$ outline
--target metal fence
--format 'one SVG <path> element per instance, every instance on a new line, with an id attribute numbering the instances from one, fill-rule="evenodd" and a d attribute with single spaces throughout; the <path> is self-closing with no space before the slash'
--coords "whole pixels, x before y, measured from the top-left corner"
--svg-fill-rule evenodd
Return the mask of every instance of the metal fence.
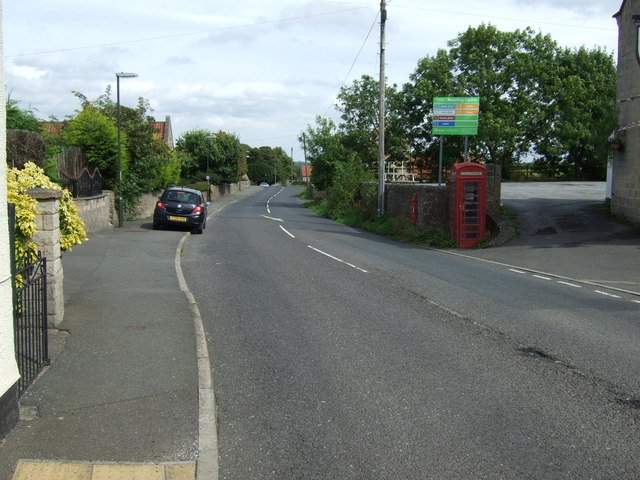
<path id="1" fill-rule="evenodd" d="M 34 258 L 16 258 L 15 239 L 15 208 L 14 204 L 9 204 L 10 245 L 12 269 L 14 337 L 16 356 L 21 377 L 17 386 L 21 396 L 45 365 L 49 364 L 47 317 L 46 259 L 39 254 Z"/>
<path id="2" fill-rule="evenodd" d="M 63 174 L 60 174 L 60 178 L 64 187 L 69 190 L 74 198 L 95 196 L 102 194 L 103 179 L 98 168 L 95 169 L 91 175 L 85 167 L 78 178 L 70 178 Z"/>
<path id="3" fill-rule="evenodd" d="M 75 147 L 71 147 L 65 149 L 57 155 L 56 159 L 58 175 L 64 187 L 68 189 L 72 194 L 74 198 L 101 195 L 103 186 L 103 178 L 98 168 L 89 164 L 84 155 L 81 148 Z"/>

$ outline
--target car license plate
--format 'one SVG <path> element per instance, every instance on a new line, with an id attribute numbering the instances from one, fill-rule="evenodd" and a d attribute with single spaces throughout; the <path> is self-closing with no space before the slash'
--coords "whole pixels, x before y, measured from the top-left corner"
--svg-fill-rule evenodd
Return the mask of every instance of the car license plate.
<path id="1" fill-rule="evenodd" d="M 182 222 L 186 222 L 187 220 L 187 218 L 186 217 L 170 216 L 169 215 L 169 220 Z"/>

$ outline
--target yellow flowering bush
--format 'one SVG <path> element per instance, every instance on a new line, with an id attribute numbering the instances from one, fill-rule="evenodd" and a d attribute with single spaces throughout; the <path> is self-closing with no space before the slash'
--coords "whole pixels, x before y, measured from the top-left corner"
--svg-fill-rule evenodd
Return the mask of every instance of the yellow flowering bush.
<path id="1" fill-rule="evenodd" d="M 69 191 L 56 184 L 46 175 L 42 169 L 32 162 L 27 162 L 22 169 L 11 168 L 7 170 L 8 192 L 8 202 L 16 204 L 16 231 L 17 255 L 21 257 L 35 254 L 37 248 L 30 239 L 36 231 L 35 219 L 37 215 L 37 201 L 27 195 L 27 190 L 31 188 L 38 188 L 55 189 L 63 192 L 59 204 L 60 237 L 61 249 L 70 251 L 74 245 L 79 244 L 87 239 L 83 221 Z"/>

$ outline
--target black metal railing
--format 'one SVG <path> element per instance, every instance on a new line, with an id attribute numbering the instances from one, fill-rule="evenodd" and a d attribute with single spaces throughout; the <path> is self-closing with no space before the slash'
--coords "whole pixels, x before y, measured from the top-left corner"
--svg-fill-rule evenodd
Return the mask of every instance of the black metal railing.
<path id="1" fill-rule="evenodd" d="M 15 205 L 9 204 L 10 243 L 12 270 L 14 334 L 15 351 L 20 375 L 18 386 L 19 395 L 22 395 L 44 367 L 50 363 L 48 348 L 46 260 L 40 253 L 34 258 L 17 258 L 15 247 Z"/>
<path id="2" fill-rule="evenodd" d="M 77 178 L 70 178 L 63 173 L 59 174 L 63 186 L 69 190 L 74 198 L 94 196 L 102 194 L 103 179 L 98 168 L 96 168 L 91 175 L 85 167 Z"/>

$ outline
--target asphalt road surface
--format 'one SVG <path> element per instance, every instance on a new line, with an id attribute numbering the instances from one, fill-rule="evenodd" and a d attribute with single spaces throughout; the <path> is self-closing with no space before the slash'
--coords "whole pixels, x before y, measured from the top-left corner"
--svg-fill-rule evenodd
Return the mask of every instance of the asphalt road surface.
<path id="1" fill-rule="evenodd" d="M 220 479 L 457 479 L 464 478 L 553 479 L 598 478 L 632 479 L 640 477 L 640 435 L 639 305 L 630 299 L 614 299 L 569 285 L 558 287 L 493 263 L 393 242 L 323 219 L 303 207 L 296 188 L 271 187 L 230 206 L 211 218 L 204 235 L 190 237 L 184 251 L 183 270 L 201 311 L 212 357 L 218 411 Z"/>

